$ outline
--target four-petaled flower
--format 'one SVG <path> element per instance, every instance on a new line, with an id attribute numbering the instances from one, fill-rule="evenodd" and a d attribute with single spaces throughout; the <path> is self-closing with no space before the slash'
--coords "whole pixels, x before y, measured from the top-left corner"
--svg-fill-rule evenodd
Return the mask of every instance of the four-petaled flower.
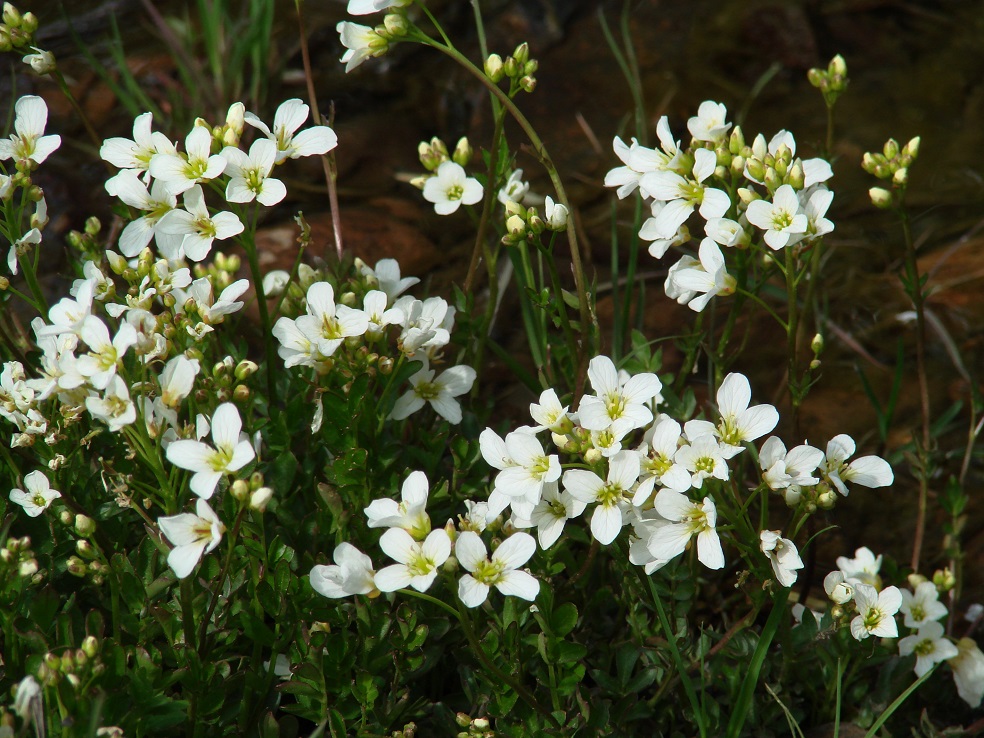
<path id="1" fill-rule="evenodd" d="M 161 531 L 174 546 L 168 555 L 168 563 L 178 578 L 183 579 L 190 574 L 203 555 L 216 549 L 226 528 L 204 498 L 196 502 L 196 514 L 186 513 L 163 517 L 158 520 L 158 525 Z"/>
<path id="2" fill-rule="evenodd" d="M 491 587 L 495 586 L 502 594 L 516 596 L 532 602 L 539 592 L 540 582 L 530 574 L 519 569 L 535 552 L 536 544 L 533 538 L 525 533 L 514 533 L 499 545 L 489 559 L 485 545 L 479 535 L 472 531 L 465 531 L 458 536 L 454 548 L 456 559 L 468 573 L 463 575 L 459 581 L 458 596 L 465 605 L 472 608 L 481 605 L 487 598 Z"/>
<path id="3" fill-rule="evenodd" d="M 461 204 L 470 205 L 477 203 L 482 199 L 483 188 L 477 179 L 467 177 L 464 169 L 458 164 L 452 161 L 445 161 L 439 166 L 435 175 L 427 179 L 424 185 L 423 194 L 424 199 L 434 204 L 436 213 L 443 215 L 448 215 L 456 212 Z"/>
<path id="4" fill-rule="evenodd" d="M 320 594 L 329 598 L 339 598 L 359 594 L 373 595 L 378 593 L 375 586 L 371 559 L 349 543 L 343 542 L 334 549 L 333 555 L 334 565 L 315 565 L 308 576 L 313 589 Z"/>
<path id="5" fill-rule="evenodd" d="M 888 587 L 879 592 L 872 586 L 861 583 L 855 584 L 854 599 L 858 613 L 850 625 L 852 636 L 859 641 L 871 635 L 878 637 L 898 637 L 898 628 L 894 617 L 902 602 L 902 597 L 898 588 L 894 586 Z"/>
<path id="6" fill-rule="evenodd" d="M 216 486 L 223 474 L 237 471 L 254 459 L 255 453 L 253 446 L 241 431 L 242 423 L 238 409 L 232 403 L 224 403 L 217 408 L 211 419 L 211 435 L 215 448 L 198 440 L 176 440 L 167 447 L 166 456 L 171 463 L 180 468 L 195 472 L 190 483 L 191 490 L 201 498 L 208 499 L 213 495 Z"/>
<path id="7" fill-rule="evenodd" d="M 34 471 L 25 475 L 23 482 L 26 490 L 16 488 L 11 490 L 9 497 L 11 501 L 23 507 L 27 515 L 31 517 L 37 517 L 48 508 L 53 500 L 62 497 L 60 492 L 51 488 L 49 481 L 44 473 L 40 471 Z"/>
<path id="8" fill-rule="evenodd" d="M 423 542 L 416 542 L 408 532 L 400 528 L 390 528 L 382 536 L 379 543 L 383 551 L 398 563 L 387 567 L 377 572 L 374 579 L 377 589 L 383 592 L 390 592 L 410 586 L 420 592 L 424 592 L 430 587 L 437 575 L 437 570 L 450 556 L 452 544 L 447 532 L 441 528 L 432 531 Z"/>
<path id="9" fill-rule="evenodd" d="M 435 370 L 430 368 L 425 360 L 423 367 L 409 379 L 411 388 L 396 401 L 390 415 L 394 420 L 403 420 L 429 403 L 438 414 L 453 425 L 462 421 L 462 412 L 459 404 L 454 398 L 470 391 L 476 377 L 476 371 L 469 366 L 461 365 L 450 367 L 435 377 Z"/>
<path id="10" fill-rule="evenodd" d="M 0 139 L 0 161 L 12 158 L 19 169 L 27 168 L 32 164 L 39 165 L 60 146 L 61 140 L 59 135 L 43 135 L 47 120 L 48 111 L 44 100 L 37 96 L 29 95 L 19 98 L 15 106 L 14 133 L 7 139 Z"/>

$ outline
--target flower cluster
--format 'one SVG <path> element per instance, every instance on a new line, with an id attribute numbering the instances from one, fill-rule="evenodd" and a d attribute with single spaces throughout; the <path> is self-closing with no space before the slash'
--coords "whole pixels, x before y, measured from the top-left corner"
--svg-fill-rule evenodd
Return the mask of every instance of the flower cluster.
<path id="1" fill-rule="evenodd" d="M 972 707 L 978 707 L 984 697 L 984 654 L 972 639 L 964 638 L 957 641 L 946 635 L 943 621 L 949 614 L 949 609 L 939 599 L 941 593 L 952 587 L 952 577 L 945 571 L 937 572 L 931 581 L 915 573 L 908 577 L 911 589 L 892 586 L 883 587 L 880 573 L 882 559 L 865 546 L 856 550 L 854 558 L 838 557 L 836 570 L 829 573 L 824 580 L 824 588 L 834 606 L 831 612 L 836 620 L 849 624 L 851 635 L 860 641 L 872 636 L 883 638 L 899 638 L 899 626 L 896 618 L 901 614 L 903 626 L 910 632 L 898 640 L 899 656 L 915 656 L 914 673 L 920 678 L 944 661 L 951 666 L 959 695 Z"/>
<path id="2" fill-rule="evenodd" d="M 662 258 L 670 248 L 692 241 L 687 224 L 695 212 L 703 221 L 704 236 L 697 247 L 697 258 L 687 254 L 669 268 L 665 289 L 668 296 L 701 312 L 713 296 L 735 293 L 738 280 L 727 270 L 726 250 L 756 248 L 771 252 L 811 243 L 833 230 L 834 224 L 825 217 L 833 196 L 823 183 L 833 175 L 829 164 L 821 159 L 796 158 L 796 141 L 789 131 L 780 131 L 767 142 L 761 133 L 747 146 L 742 130 L 728 122 L 725 105 L 706 100 L 687 124 L 692 143 L 685 149 L 673 137 L 666 115 L 657 124 L 658 148 L 646 148 L 633 139 L 629 145 L 616 136 L 613 149 L 624 165 L 607 172 L 605 185 L 616 188 L 619 199 L 638 191 L 650 203 L 652 216 L 644 222 L 638 236 L 651 243 L 649 250 L 654 257 Z"/>

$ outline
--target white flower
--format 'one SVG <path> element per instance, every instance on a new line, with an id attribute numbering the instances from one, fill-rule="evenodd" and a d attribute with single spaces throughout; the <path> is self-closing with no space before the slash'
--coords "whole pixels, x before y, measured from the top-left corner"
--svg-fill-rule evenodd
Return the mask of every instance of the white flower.
<path id="1" fill-rule="evenodd" d="M 589 362 L 588 376 L 596 396 L 585 394 L 578 407 L 579 422 L 586 430 L 605 430 L 618 420 L 624 418 L 629 420 L 632 428 L 640 428 L 652 421 L 653 415 L 647 404 L 651 401 L 661 402 L 662 384 L 654 373 L 640 373 L 626 380 L 620 376 L 611 359 L 605 356 L 596 356 Z"/>
<path id="2" fill-rule="evenodd" d="M 680 463 L 675 460 L 675 456 L 680 446 L 681 428 L 678 422 L 665 415 L 660 415 L 644 435 L 644 442 L 640 449 L 642 460 L 642 473 L 651 475 L 658 485 L 680 492 L 686 492 L 691 486 L 691 473 Z M 634 499 L 634 504 L 641 505 L 645 500 Z"/>
<path id="3" fill-rule="evenodd" d="M 729 469 L 726 461 L 733 455 L 731 447 L 722 446 L 713 435 L 701 435 L 679 448 L 673 458 L 675 463 L 683 467 L 690 475 L 690 485 L 697 490 L 703 486 L 703 480 L 712 477 L 725 481 L 729 478 Z"/>
<path id="4" fill-rule="evenodd" d="M 251 113 L 245 113 L 244 121 L 259 130 L 270 140 L 276 144 L 275 162 L 279 164 L 287 159 L 315 155 L 323 155 L 337 146 L 337 136 L 329 126 L 316 125 L 297 133 L 298 128 L 306 121 L 309 113 L 309 107 L 299 99 L 295 98 L 286 101 L 279 106 L 275 114 L 273 132 L 258 117 Z M 253 148 L 251 147 L 249 158 L 253 159 Z"/>
<path id="5" fill-rule="evenodd" d="M 811 476 L 825 456 L 822 451 L 805 444 L 795 447 L 788 452 L 779 437 L 771 436 L 764 443 L 759 453 L 759 464 L 763 471 L 763 479 L 770 488 L 776 491 L 815 485 L 820 479 Z"/>
<path id="6" fill-rule="evenodd" d="M 834 223 L 825 217 L 827 211 L 833 199 L 833 193 L 824 186 L 820 185 L 812 191 L 804 190 L 800 195 L 801 199 L 804 195 L 810 194 L 804 206 L 804 211 L 808 221 L 807 232 L 809 238 L 818 238 L 834 230 Z"/>
<path id="7" fill-rule="evenodd" d="M 483 194 L 483 187 L 476 179 L 467 177 L 464 168 L 452 161 L 445 161 L 440 164 L 435 175 L 427 179 L 424 185 L 423 194 L 424 199 L 434 204 L 436 213 L 443 215 L 448 215 L 456 212 L 461 204 L 471 205 L 481 201 Z"/>
<path id="8" fill-rule="evenodd" d="M 227 146 L 220 153 L 226 160 L 225 173 L 230 176 L 226 189 L 225 196 L 228 202 L 242 203 L 256 200 L 266 206 L 272 206 L 282 201 L 288 192 L 282 180 L 269 177 L 278 155 L 277 143 L 270 139 L 257 139 L 251 146 L 248 154 L 235 147 Z"/>
<path id="9" fill-rule="evenodd" d="M 890 486 L 894 481 L 894 474 L 888 462 L 878 456 L 867 456 L 856 459 L 849 464 L 846 463 L 847 459 L 855 453 L 856 445 L 852 438 L 845 433 L 832 438 L 826 447 L 826 459 L 820 467 L 821 475 L 845 497 L 849 493 L 845 482 L 851 482 L 871 488 Z"/>
<path id="10" fill-rule="evenodd" d="M 782 185 L 776 191 L 771 202 L 764 200 L 755 200 L 749 203 L 746 212 L 746 216 L 749 222 L 765 231 L 764 241 L 772 250 L 779 250 L 798 239 L 807 230 L 808 222 L 806 214 L 800 211 L 800 204 L 795 190 L 789 185 Z"/>
<path id="11" fill-rule="evenodd" d="M 381 11 L 388 8 L 395 7 L 404 7 L 411 4 L 412 0 L 349 0 L 347 12 L 352 15 L 365 15 Z"/>
<path id="12" fill-rule="evenodd" d="M 346 21 L 337 23 L 336 30 L 340 36 L 340 41 L 347 50 L 339 60 L 346 64 L 346 74 L 360 65 L 368 58 L 381 56 L 386 53 L 388 46 L 387 40 L 380 36 L 373 28 L 366 26 Z"/>
<path id="13" fill-rule="evenodd" d="M 162 216 L 157 226 L 158 230 L 165 234 L 184 237 L 181 243 L 181 250 L 188 259 L 197 262 L 204 260 L 208 255 L 214 240 L 224 240 L 242 233 L 245 227 L 238 216 L 233 213 L 225 211 L 210 215 L 204 199 L 202 188 L 198 185 L 191 185 L 184 191 L 183 204 L 185 209 L 172 209 Z"/>
<path id="14" fill-rule="evenodd" d="M 368 519 L 368 527 L 373 528 L 385 527 L 390 528 L 397 527 L 406 530 L 417 540 L 423 540 L 431 530 L 431 521 L 426 511 L 429 489 L 428 481 L 423 471 L 414 471 L 405 480 L 401 489 L 401 502 L 386 498 L 374 500 L 364 511 Z"/>
<path id="15" fill-rule="evenodd" d="M 53 53 L 47 50 L 43 50 L 33 46 L 30 48 L 36 53 L 24 55 L 23 61 L 31 67 L 35 73 L 42 76 L 50 74 L 58 69 L 55 57 Z"/>
<path id="16" fill-rule="evenodd" d="M 666 205 L 654 213 L 654 220 L 647 230 L 646 240 L 663 239 L 672 239 L 696 208 L 705 220 L 722 217 L 732 205 L 729 196 L 722 190 L 705 186 L 703 182 L 714 173 L 716 166 L 716 153 L 707 149 L 700 148 L 694 152 L 693 179 L 688 179 L 675 172 L 666 170 L 647 173 L 640 179 L 640 186 L 657 201 L 665 201 Z"/>
<path id="17" fill-rule="evenodd" d="M 90 352 L 77 358 L 75 369 L 81 377 L 87 378 L 92 387 L 96 389 L 105 389 L 116 374 L 117 366 L 128 349 L 137 342 L 137 331 L 128 323 L 121 323 L 115 336 L 111 339 L 106 325 L 98 316 L 90 315 L 83 320 L 79 333 L 80 338 L 88 345 Z"/>
<path id="18" fill-rule="evenodd" d="M 27 515 L 31 517 L 37 517 L 48 508 L 53 500 L 61 497 L 61 492 L 51 489 L 49 481 L 44 473 L 40 471 L 34 471 L 26 474 L 23 481 L 26 491 L 18 488 L 12 489 L 8 496 L 11 501 L 23 507 Z"/>
<path id="19" fill-rule="evenodd" d="M 423 407 L 428 402 L 438 414 L 452 424 L 461 423 L 462 412 L 459 404 L 454 398 L 469 392 L 477 375 L 473 368 L 463 365 L 450 367 L 435 378 L 435 370 L 429 368 L 426 361 L 423 367 L 409 379 L 412 388 L 397 400 L 389 417 L 396 420 L 402 420 Z"/>
<path id="20" fill-rule="evenodd" d="M 836 570 L 829 573 L 824 580 L 824 589 L 830 599 L 837 604 L 844 604 L 853 599 L 854 593 L 854 580 L 848 581 L 841 570 Z"/>
<path id="21" fill-rule="evenodd" d="M 953 670 L 955 684 L 959 695 L 970 707 L 975 709 L 979 707 L 984 697 L 984 654 L 973 639 L 966 637 L 957 642 L 958 655 L 950 659 L 948 663 Z"/>
<path id="22" fill-rule="evenodd" d="M 133 122 L 133 140 L 120 137 L 105 139 L 99 152 L 101 158 L 122 170 L 134 170 L 141 173 L 148 172 L 151 159 L 158 153 L 177 153 L 174 145 L 164 134 L 150 131 L 154 116 L 148 112 L 136 116 Z M 121 172 L 106 182 L 106 188 L 109 193 L 115 195 L 115 181 L 119 181 Z"/>
<path id="23" fill-rule="evenodd" d="M 514 533 L 499 545 L 489 560 L 485 544 L 477 533 L 470 531 L 460 533 L 455 543 L 455 555 L 462 567 L 468 572 L 459 581 L 458 596 L 467 607 L 477 607 L 487 600 L 490 587 L 494 586 L 504 595 L 516 596 L 532 602 L 539 592 L 540 582 L 531 575 L 518 569 L 535 553 L 536 544 L 533 538 L 525 533 Z"/>
<path id="24" fill-rule="evenodd" d="M 553 433 L 564 435 L 572 429 L 573 424 L 568 413 L 568 406 L 562 405 L 556 392 L 552 387 L 541 392 L 538 402 L 530 404 L 530 412 L 532 419 L 539 425 L 533 428 L 534 433 L 547 428 Z"/>
<path id="25" fill-rule="evenodd" d="M 210 130 L 196 125 L 185 139 L 186 155 L 179 154 L 176 150 L 166 151 L 159 150 L 150 160 L 149 169 L 151 176 L 163 180 L 173 194 L 180 194 L 190 189 L 196 183 L 217 178 L 224 170 L 227 163 L 225 157 L 210 154 L 212 138 Z"/>
<path id="26" fill-rule="evenodd" d="M 782 538 L 779 531 L 762 530 L 760 534 L 760 548 L 770 561 L 777 580 L 782 587 L 789 587 L 794 584 L 797 578 L 796 570 L 804 568 L 804 564 L 794 544 L 790 539 Z"/>
<path id="27" fill-rule="evenodd" d="M 310 286 L 307 292 L 307 314 L 296 319 L 296 326 L 308 339 L 316 344 L 320 353 L 326 357 L 333 355 L 345 338 L 364 335 L 369 326 L 369 318 L 363 311 L 354 309 L 344 305 L 336 305 L 334 298 L 334 289 L 329 282 L 316 282 Z"/>
<path id="28" fill-rule="evenodd" d="M 733 294 L 737 286 L 736 279 L 727 272 L 724 258 L 718 245 L 711 238 L 706 238 L 701 241 L 698 252 L 699 262 L 695 262 L 692 258 L 685 264 L 679 262 L 676 269 L 671 268 L 667 276 L 666 289 L 667 296 L 674 297 L 680 303 L 686 302 L 691 309 L 697 312 L 701 312 L 713 296 Z"/>
<path id="29" fill-rule="evenodd" d="M 497 195 L 498 201 L 504 205 L 508 203 L 522 203 L 523 199 L 529 190 L 529 183 L 522 180 L 523 173 L 523 169 L 517 169 L 512 172 L 503 186 L 499 191 Z"/>
<path id="30" fill-rule="evenodd" d="M 883 558 L 880 554 L 876 557 L 870 549 L 866 547 L 856 549 L 854 560 L 841 556 L 836 559 L 836 564 L 846 579 L 866 584 L 877 588 L 880 583 L 878 575 Z"/>
<path id="31" fill-rule="evenodd" d="M 201 498 L 208 499 L 213 495 L 216 485 L 224 473 L 235 472 L 253 460 L 255 452 L 245 434 L 241 433 L 242 423 L 238 409 L 232 403 L 224 403 L 217 408 L 211 419 L 211 432 L 214 448 L 198 440 L 177 440 L 169 445 L 166 452 L 167 460 L 180 468 L 195 472 L 190 483 L 191 490 Z"/>
<path id="32" fill-rule="evenodd" d="M 562 472 L 558 455 L 546 455 L 540 442 L 532 433 L 520 431 L 510 432 L 502 442 L 492 430 L 487 428 L 480 436 L 480 447 L 485 460 L 500 471 L 495 480 L 494 490 L 516 501 L 525 500 L 529 506 L 535 505 L 539 500 L 545 484 L 558 481 Z"/>
<path id="33" fill-rule="evenodd" d="M 708 432 L 720 438 L 722 443 L 733 448 L 736 454 L 741 448 L 740 443 L 753 441 L 773 430 L 778 423 L 779 417 L 778 411 L 772 405 L 764 404 L 749 407 L 751 396 L 751 390 L 748 378 L 739 373 L 729 373 L 723 381 L 716 395 L 718 410 L 720 418 L 716 427 L 705 421 L 689 421 L 685 426 L 688 437 L 692 438 L 699 432 Z M 797 454 L 797 463 L 809 463 L 808 460 L 799 459 Z"/>
<path id="34" fill-rule="evenodd" d="M 183 240 L 183 235 L 166 234 L 158 228 L 161 219 L 164 215 L 177 207 L 177 198 L 161 180 L 154 180 L 150 192 L 138 176 L 138 170 L 128 169 L 122 171 L 107 183 L 107 190 L 112 185 L 111 194 L 119 198 L 128 205 L 144 212 L 144 215 L 129 222 L 123 230 L 119 239 L 120 253 L 129 258 L 137 257 L 146 246 L 155 235 L 161 254 L 167 258 L 176 259 L 180 256 L 179 249 Z"/>
<path id="35" fill-rule="evenodd" d="M 941 623 L 933 621 L 926 623 L 919 627 L 917 633 L 900 639 L 898 644 L 900 656 L 907 656 L 915 653 L 917 658 L 914 671 L 917 677 L 922 677 L 938 663 L 957 657 L 959 653 L 958 649 L 944 634 L 944 628 Z"/>
<path id="36" fill-rule="evenodd" d="M 567 207 L 561 203 L 555 203 L 553 199 L 549 196 L 546 196 L 544 205 L 545 213 L 544 221 L 548 229 L 554 231 L 562 231 L 566 229 L 569 217 L 569 212 Z"/>
<path id="37" fill-rule="evenodd" d="M 313 589 L 320 594 L 329 598 L 339 598 L 359 594 L 367 594 L 371 596 L 376 590 L 371 559 L 349 543 L 343 542 L 334 549 L 333 555 L 334 565 L 317 565 L 312 568 L 309 579 Z"/>
<path id="38" fill-rule="evenodd" d="M 386 293 L 381 290 L 371 290 L 364 296 L 363 311 L 368 319 L 367 334 L 373 338 L 381 336 L 386 326 L 400 324 L 404 317 L 401 310 L 394 308 L 386 309 L 388 299 Z"/>
<path id="39" fill-rule="evenodd" d="M 167 362 L 159 378 L 161 393 L 160 397 L 164 405 L 170 408 L 176 409 L 180 407 L 182 400 L 189 396 L 194 386 L 194 382 L 200 370 L 200 365 L 198 359 L 189 359 L 183 354 L 179 354 Z"/>
<path id="40" fill-rule="evenodd" d="M 399 263 L 394 259 L 382 259 L 377 262 L 373 269 L 362 263 L 359 269 L 363 275 L 374 278 L 379 289 L 386 293 L 388 299 L 391 303 L 407 289 L 419 283 L 419 277 L 408 277 L 402 278 Z"/>
<path id="41" fill-rule="evenodd" d="M 41 243 L 42 239 L 42 234 L 38 228 L 31 228 L 28 232 L 11 244 L 8 254 L 7 264 L 9 269 L 12 274 L 18 274 L 18 257 L 26 255 L 35 246 Z"/>
<path id="42" fill-rule="evenodd" d="M 898 637 L 898 630 L 894 616 L 903 601 L 898 587 L 890 586 L 879 592 L 872 586 L 859 582 L 855 587 L 854 599 L 859 614 L 851 621 L 851 634 L 858 642 L 872 635 L 878 637 Z"/>
<path id="43" fill-rule="evenodd" d="M 7 139 L 0 139 L 0 161 L 13 158 L 18 168 L 28 167 L 29 161 L 39 165 L 60 146 L 61 140 L 59 135 L 44 135 L 48 112 L 46 104 L 41 97 L 30 95 L 19 98 L 15 105 L 14 133 Z"/>
<path id="44" fill-rule="evenodd" d="M 657 513 L 671 523 L 656 529 L 647 544 L 648 550 L 656 560 L 668 561 L 683 553 L 692 538 L 697 535 L 698 560 L 710 569 L 720 569 L 724 567 L 725 561 L 720 539 L 716 530 L 717 513 L 715 504 L 710 497 L 705 497 L 702 503 L 693 502 L 683 494 L 664 488 L 656 495 L 654 506 Z"/>
<path id="45" fill-rule="evenodd" d="M 935 584 L 931 581 L 925 581 L 916 586 L 914 593 L 906 589 L 901 589 L 902 603 L 899 610 L 904 614 L 904 626 L 911 628 L 920 628 L 930 622 L 936 621 L 947 615 L 948 611 L 945 605 L 938 600 L 939 593 Z"/>
<path id="46" fill-rule="evenodd" d="M 563 486 L 572 497 L 584 503 L 597 503 L 590 524 L 593 537 L 602 544 L 609 544 L 616 538 L 626 521 L 622 512 L 623 508 L 628 508 L 633 495 L 632 488 L 638 480 L 640 469 L 640 460 L 637 453 L 630 451 L 622 451 L 610 459 L 607 480 L 603 480 L 592 471 L 577 469 L 567 470 L 563 476 Z"/>
<path id="47" fill-rule="evenodd" d="M 174 546 L 168 556 L 168 563 L 178 578 L 183 579 L 190 574 L 203 555 L 216 549 L 226 528 L 212 509 L 204 499 L 198 499 L 196 505 L 196 514 L 186 513 L 159 518 L 158 525 L 161 531 Z"/>
<path id="48" fill-rule="evenodd" d="M 129 391 L 124 381 L 118 375 L 114 375 L 107 385 L 103 396 L 90 396 L 86 398 L 85 403 L 86 408 L 94 418 L 101 420 L 107 424 L 111 432 L 117 432 L 123 427 L 136 421 L 136 408 L 130 397 Z"/>
<path id="49" fill-rule="evenodd" d="M 290 275 L 288 271 L 276 269 L 278 270 L 272 270 L 264 275 L 262 282 L 263 292 L 268 297 L 279 297 L 290 283 Z"/>
<path id="50" fill-rule="evenodd" d="M 580 516 L 584 511 L 586 507 L 585 503 L 575 498 L 566 490 L 561 493 L 557 482 L 545 483 L 540 498 L 528 520 L 513 521 L 516 527 L 527 528 L 535 526 L 537 530 L 537 538 L 541 548 L 546 549 L 550 547 L 558 540 L 564 529 L 567 520 Z"/>
<path id="51" fill-rule="evenodd" d="M 381 537 L 380 546 L 386 554 L 398 562 L 379 571 L 375 576 L 375 587 L 383 592 L 390 592 L 410 586 L 423 593 L 430 587 L 437 575 L 437 569 L 449 558 L 451 550 L 451 541 L 446 531 L 442 528 L 434 529 L 422 543 L 415 541 L 403 528 L 390 528 Z"/>
<path id="52" fill-rule="evenodd" d="M 43 735 L 43 700 L 42 689 L 33 676 L 27 675 L 18 684 L 11 709 L 24 720 L 26 725 L 33 721 L 36 726 L 35 735 Z"/>
<path id="53" fill-rule="evenodd" d="M 711 101 L 704 101 L 699 106 L 697 116 L 690 118 L 687 125 L 692 137 L 698 141 L 721 142 L 732 125 L 726 121 L 727 115 L 727 109 L 724 104 Z"/>

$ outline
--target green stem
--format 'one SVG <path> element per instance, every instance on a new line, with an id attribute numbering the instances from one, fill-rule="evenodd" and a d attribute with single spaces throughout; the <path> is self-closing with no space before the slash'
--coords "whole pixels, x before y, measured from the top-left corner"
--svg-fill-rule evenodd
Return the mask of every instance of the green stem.
<path id="1" fill-rule="evenodd" d="M 408 34 L 408 39 L 418 41 L 433 48 L 450 57 L 484 85 L 499 101 L 510 114 L 528 137 L 539 160 L 544 167 L 555 189 L 558 201 L 566 207 L 569 212 L 573 212 L 567 192 L 556 168 L 543 142 L 529 121 L 512 100 L 466 57 L 448 43 L 442 44 L 416 30 Z M 587 357 L 590 350 L 590 330 L 591 320 L 585 275 L 573 222 L 567 230 L 574 277 L 579 306 L 582 339 L 579 349 L 577 376 L 578 390 L 575 394 L 579 396 L 586 375 Z"/>
<path id="2" fill-rule="evenodd" d="M 467 293 L 471 293 L 474 283 L 481 254 L 486 246 L 486 235 L 491 215 L 493 205 L 496 200 L 495 186 L 498 167 L 499 151 L 503 134 L 505 112 L 492 97 L 496 109 L 494 115 L 494 130 L 491 145 L 488 171 L 481 215 L 476 235 L 476 239 L 463 289 Z M 494 265 L 488 264 L 488 269 L 492 269 Z"/>
<path id="3" fill-rule="evenodd" d="M 241 239 L 240 243 L 243 247 L 246 254 L 254 284 L 263 333 L 263 339 L 266 356 L 266 375 L 268 406 L 271 415 L 276 405 L 275 382 L 274 367 L 278 367 L 278 357 L 272 341 L 272 328 L 270 324 L 270 317 L 262 282 L 262 278 L 255 241 L 252 237 L 252 231 L 255 227 L 255 219 L 252 219 L 250 237 Z"/>
<path id="4" fill-rule="evenodd" d="M 787 246 L 785 250 L 785 272 L 787 296 L 787 322 L 786 326 L 787 342 L 787 387 L 790 395 L 794 433 L 798 436 L 798 417 L 801 398 L 799 389 L 797 352 L 798 310 L 795 260 L 793 249 Z"/>

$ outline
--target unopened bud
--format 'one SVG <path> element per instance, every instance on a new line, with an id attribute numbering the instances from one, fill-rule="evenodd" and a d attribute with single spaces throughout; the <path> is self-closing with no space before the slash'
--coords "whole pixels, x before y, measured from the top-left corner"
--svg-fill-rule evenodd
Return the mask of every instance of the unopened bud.
<path id="1" fill-rule="evenodd" d="M 907 183 L 908 175 L 908 171 L 906 167 L 901 167 L 894 172 L 892 178 L 893 184 L 897 186 L 903 186 Z"/>
<path id="2" fill-rule="evenodd" d="M 409 24 L 405 15 L 398 13 L 389 13 L 384 17 L 383 24 L 387 33 L 393 37 L 401 37 L 406 35 L 409 29 Z"/>
<path id="3" fill-rule="evenodd" d="M 517 46 L 516 48 L 512 55 L 512 56 L 520 66 L 525 66 L 529 59 L 529 48 L 528 43 L 524 42 Z"/>
<path id="4" fill-rule="evenodd" d="M 904 151 L 914 160 L 917 156 L 919 151 L 921 139 L 918 135 L 909 141 L 906 145 Z"/>
<path id="5" fill-rule="evenodd" d="M 250 495 L 249 505 L 251 509 L 263 513 L 273 495 L 273 490 L 269 487 L 261 487 Z"/>
<path id="6" fill-rule="evenodd" d="M 933 582 L 941 593 L 951 590 L 956 584 L 956 580 L 952 571 L 948 568 L 944 568 L 944 569 L 936 571 L 933 576 Z"/>
<path id="7" fill-rule="evenodd" d="M 597 448 L 591 448 L 586 451 L 584 455 L 584 459 L 586 463 L 590 464 L 594 464 L 600 462 L 603 457 L 602 451 Z"/>
<path id="8" fill-rule="evenodd" d="M 258 366 L 255 362 L 248 360 L 242 360 L 236 367 L 234 373 L 235 379 L 242 381 L 255 374 L 258 370 Z"/>
<path id="9" fill-rule="evenodd" d="M 763 182 L 766 174 L 766 170 L 763 162 L 756 158 L 751 158 L 746 161 L 746 169 L 749 177 L 756 182 Z"/>
<path id="10" fill-rule="evenodd" d="M 899 153 L 900 151 L 898 143 L 894 138 L 890 138 L 884 145 L 883 149 L 883 153 L 886 159 L 890 160 L 895 158 Z"/>
<path id="11" fill-rule="evenodd" d="M 519 82 L 520 87 L 527 93 L 531 93 L 535 90 L 536 84 L 536 78 L 528 75 L 521 78 Z"/>
<path id="12" fill-rule="evenodd" d="M 75 529 L 78 534 L 84 537 L 90 537 L 96 528 L 95 520 L 83 514 L 79 514 L 75 520 Z"/>
<path id="13" fill-rule="evenodd" d="M 822 352 L 824 348 L 824 341 L 823 337 L 820 333 L 816 333 L 811 342 L 811 350 L 815 356 L 819 356 Z"/>
<path id="14" fill-rule="evenodd" d="M 486 76 L 494 83 L 498 83 L 504 77 L 504 66 L 503 61 L 500 55 L 493 53 L 485 60 L 484 69 Z"/>
<path id="15" fill-rule="evenodd" d="M 469 163 L 473 155 L 473 149 L 466 137 L 462 137 L 458 141 L 452 156 L 453 161 L 463 167 Z"/>
<path id="16" fill-rule="evenodd" d="M 246 480 L 238 479 L 233 482 L 230 488 L 230 493 L 236 500 L 243 501 L 247 499 L 250 493 L 249 486 Z"/>
<path id="17" fill-rule="evenodd" d="M 241 384 L 234 386 L 232 397 L 233 401 L 241 404 L 246 402 L 250 399 L 252 392 L 248 386 Z"/>
<path id="18" fill-rule="evenodd" d="M 97 551 L 88 540 L 78 540 L 76 543 L 76 550 L 83 558 L 91 560 L 95 559 L 97 555 Z"/>
<path id="19" fill-rule="evenodd" d="M 842 55 L 838 54 L 830 61 L 828 68 L 828 73 L 831 75 L 835 75 L 841 77 L 846 77 L 848 72 L 846 62 Z"/>
<path id="20" fill-rule="evenodd" d="M 82 651 L 90 658 L 95 658 L 99 652 L 99 643 L 95 636 L 89 635 L 83 641 L 81 647 Z"/>
<path id="21" fill-rule="evenodd" d="M 95 216 L 91 216 L 85 220 L 85 226 L 84 230 L 87 235 L 94 236 L 100 232 L 101 228 L 101 221 Z"/>
<path id="22" fill-rule="evenodd" d="M 880 209 L 888 209 L 892 207 L 893 201 L 892 193 L 884 188 L 877 187 L 869 188 L 869 196 L 874 206 Z"/>

